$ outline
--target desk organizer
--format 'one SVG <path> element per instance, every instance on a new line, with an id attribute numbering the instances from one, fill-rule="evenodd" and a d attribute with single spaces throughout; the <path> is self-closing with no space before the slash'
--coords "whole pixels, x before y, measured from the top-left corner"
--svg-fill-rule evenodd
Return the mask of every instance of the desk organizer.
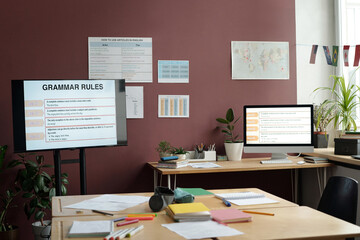
<path id="1" fill-rule="evenodd" d="M 216 161 L 216 151 L 203 151 L 203 154 L 200 155 L 202 155 L 201 158 L 195 158 L 195 151 L 188 151 L 188 158 L 189 162 L 206 161 Z"/>

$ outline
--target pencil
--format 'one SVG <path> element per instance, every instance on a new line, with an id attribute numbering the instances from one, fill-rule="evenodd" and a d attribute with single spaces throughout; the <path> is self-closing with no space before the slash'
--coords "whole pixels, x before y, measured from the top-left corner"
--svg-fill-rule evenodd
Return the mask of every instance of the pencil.
<path id="1" fill-rule="evenodd" d="M 97 210 L 92 210 L 92 212 L 99 213 L 105 215 L 113 216 L 115 214 L 110 213 Z"/>
<path id="2" fill-rule="evenodd" d="M 248 213 L 257 214 L 266 215 L 273 216 L 276 214 L 272 213 L 261 212 L 253 211 L 243 210 L 243 212 Z"/>

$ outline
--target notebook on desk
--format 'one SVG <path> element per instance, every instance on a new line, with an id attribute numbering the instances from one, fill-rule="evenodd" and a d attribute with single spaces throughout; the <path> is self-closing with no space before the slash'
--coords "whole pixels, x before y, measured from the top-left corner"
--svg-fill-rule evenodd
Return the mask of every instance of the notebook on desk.
<path id="1" fill-rule="evenodd" d="M 237 205 L 251 205 L 264 204 L 277 203 L 278 201 L 268 198 L 263 194 L 252 192 L 237 192 L 235 193 L 229 193 L 215 194 L 216 197 L 221 199 L 225 199 L 230 202 Z"/>

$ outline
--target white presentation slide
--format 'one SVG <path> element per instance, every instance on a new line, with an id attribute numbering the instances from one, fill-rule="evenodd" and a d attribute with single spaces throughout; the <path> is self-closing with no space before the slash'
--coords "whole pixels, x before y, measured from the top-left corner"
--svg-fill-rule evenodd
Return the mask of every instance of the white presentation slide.
<path id="1" fill-rule="evenodd" d="M 311 144 L 311 115 L 310 108 L 290 108 L 248 108 L 246 114 L 246 120 L 247 144 L 253 144 Z"/>
<path id="2" fill-rule="evenodd" d="M 116 128 L 115 81 L 67 80 L 55 80 L 53 81 L 24 81 L 25 120 L 26 144 L 26 150 L 73 148 L 80 146 L 85 147 L 96 146 L 113 145 L 117 144 Z"/>

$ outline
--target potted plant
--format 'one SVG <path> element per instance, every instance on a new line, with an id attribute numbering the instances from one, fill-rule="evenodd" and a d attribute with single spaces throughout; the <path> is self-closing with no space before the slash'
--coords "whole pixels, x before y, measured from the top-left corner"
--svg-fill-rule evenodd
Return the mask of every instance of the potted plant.
<path id="1" fill-rule="evenodd" d="M 314 90 L 314 92 L 319 91 L 327 91 L 331 94 L 332 98 L 324 100 L 320 105 L 320 109 L 325 108 L 327 109 L 325 113 L 324 117 L 328 117 L 333 111 L 333 116 L 329 118 L 329 122 L 334 120 L 334 125 L 335 129 L 340 124 L 342 132 L 349 131 L 353 128 L 354 132 L 357 128 L 355 120 L 356 118 L 356 109 L 358 105 L 357 98 L 357 93 L 359 90 L 356 85 L 350 82 L 346 84 L 345 78 L 338 76 L 332 75 L 330 76 L 334 81 L 333 88 L 327 87 L 320 87 Z"/>
<path id="2" fill-rule="evenodd" d="M 229 108 L 226 113 L 226 114 L 225 118 L 217 118 L 216 121 L 220 123 L 226 125 L 222 127 L 222 132 L 224 133 L 225 137 L 225 149 L 228 160 L 241 160 L 242 156 L 243 148 L 243 141 L 239 138 L 239 134 L 236 134 L 234 131 L 236 123 L 239 121 L 240 117 L 239 116 L 236 120 L 234 116 L 233 109 Z"/>
<path id="3" fill-rule="evenodd" d="M 178 147 L 180 148 L 173 148 L 173 152 L 172 150 L 173 155 L 177 156 L 179 160 L 180 159 L 186 159 L 186 154 L 189 152 L 185 150 L 184 151 L 183 147 Z"/>
<path id="4" fill-rule="evenodd" d="M 45 169 L 54 167 L 50 165 L 45 164 L 43 155 L 35 155 L 35 161 L 27 158 L 27 156 L 20 154 L 20 159 L 13 160 L 10 164 L 21 167 L 18 172 L 16 182 L 19 186 L 22 192 L 22 196 L 25 200 L 24 207 L 25 214 L 29 220 L 32 214 L 37 222 L 32 223 L 35 239 L 48 239 L 51 231 L 51 220 L 44 220 L 47 211 L 51 210 L 51 200 L 54 195 L 55 197 L 55 179 L 54 175 L 52 176 L 45 172 Z M 62 177 L 61 194 L 66 196 L 67 190 L 65 186 L 68 182 L 66 173 L 62 173 Z"/>
<path id="5" fill-rule="evenodd" d="M 163 157 L 171 156 L 172 153 L 174 149 L 169 142 L 162 140 L 164 141 L 160 141 L 160 143 L 159 143 L 157 148 L 156 149 L 156 150 L 159 154 L 160 158 Z"/>
<path id="6" fill-rule="evenodd" d="M 328 140 L 327 127 L 330 123 L 332 118 L 334 117 L 334 113 L 333 109 L 329 111 L 328 108 L 324 107 L 320 107 L 319 105 L 315 105 L 314 108 L 314 114 L 313 116 L 315 128 L 314 135 L 314 147 L 317 148 L 327 148 L 328 146 Z"/>
<path id="7" fill-rule="evenodd" d="M 17 206 L 13 204 L 14 197 L 15 198 L 19 191 L 18 187 L 13 186 L 13 187 L 6 188 L 4 193 L 0 195 L 0 239 L 7 240 L 13 240 L 18 239 L 18 234 L 19 230 L 18 227 L 11 224 L 7 222 L 7 214 L 9 209 Z M 10 168 L 10 166 L 5 166 L 4 164 L 5 154 L 7 150 L 7 145 L 1 146 L 0 144 L 0 173 L 1 173 L 6 169 Z M 0 182 L 4 182 L 3 180 Z"/>

